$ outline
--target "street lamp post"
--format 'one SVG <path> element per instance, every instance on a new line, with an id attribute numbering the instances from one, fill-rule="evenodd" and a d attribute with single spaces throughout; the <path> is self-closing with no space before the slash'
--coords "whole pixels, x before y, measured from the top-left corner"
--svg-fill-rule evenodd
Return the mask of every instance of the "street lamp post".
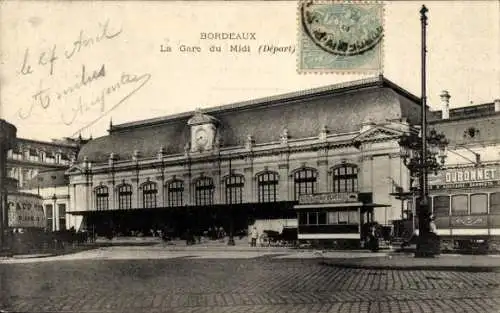
<path id="1" fill-rule="evenodd" d="M 84 157 L 83 167 L 85 178 L 85 200 L 86 206 L 90 209 L 92 209 L 93 205 L 94 205 L 96 210 L 98 209 L 97 205 L 97 201 L 93 204 L 91 200 L 92 200 L 92 197 L 90 193 L 92 192 L 92 174 L 93 176 L 92 169 L 92 165 L 91 161 L 89 161 L 87 156 Z M 92 238 L 91 236 L 92 243 L 95 238 L 95 229 L 96 229 L 94 220 L 89 218 L 88 216 L 87 225 L 88 223 L 87 229 L 89 225 L 91 227 L 90 231 L 92 236 Z M 75 196 L 76 198 L 76 193 Z"/>
<path id="2" fill-rule="evenodd" d="M 437 253 L 431 249 L 431 242 L 429 242 L 430 224 L 430 205 L 428 195 L 428 183 L 427 176 L 430 171 L 436 173 L 443 167 L 446 156 L 445 152 L 448 142 L 443 134 L 439 134 L 433 129 L 426 135 L 422 132 L 419 134 L 413 131 L 408 135 L 403 135 L 400 139 L 399 143 L 403 150 L 402 157 L 404 163 L 409 170 L 412 177 L 418 176 L 419 182 L 417 190 L 416 204 L 416 211 L 418 218 L 419 239 L 417 245 L 416 257 L 432 257 Z"/>
<path id="3" fill-rule="evenodd" d="M 60 213 L 56 210 L 57 197 L 56 194 L 57 190 L 56 183 L 57 176 L 55 175 L 51 175 L 51 177 L 53 184 L 54 192 L 52 198 L 53 202 L 52 217 L 52 221 L 51 230 L 53 231 L 57 230 L 56 212 Z"/>
<path id="4" fill-rule="evenodd" d="M 422 42 L 421 49 L 421 121 L 421 157 L 422 161 L 421 172 L 419 183 L 421 190 L 421 195 L 420 204 L 422 207 L 422 211 L 428 210 L 428 172 L 425 163 L 427 160 L 427 107 L 426 84 L 426 55 L 427 51 L 426 42 L 426 37 L 427 15 L 428 9 L 423 5 L 420 11 L 421 17 L 421 38 Z M 426 231 L 429 223 L 425 223 L 425 228 L 422 228 L 422 231 Z M 418 226 L 424 226 L 423 224 Z"/>
<path id="5" fill-rule="evenodd" d="M 51 231 L 56 231 L 57 229 L 57 225 L 56 214 L 54 213 L 58 212 L 59 213 L 57 209 L 56 210 L 57 201 L 57 197 L 55 191 L 52 197 L 53 204 L 52 213 L 52 220 Z M 58 217 L 59 219 L 59 216 Z"/>
<path id="6" fill-rule="evenodd" d="M 428 194 L 428 173 L 432 171 L 436 172 L 444 165 L 445 157 L 445 150 L 448 142 L 443 134 L 437 134 L 436 130 L 427 131 L 427 107 L 426 84 L 426 34 L 427 18 L 426 14 L 429 10 L 423 5 L 420 11 L 421 19 L 422 42 L 421 53 L 421 90 L 422 94 L 421 99 L 421 116 L 420 135 L 413 131 L 408 135 L 402 136 L 399 143 L 404 150 L 402 157 L 405 165 L 409 168 L 412 177 L 418 176 L 419 182 L 415 204 L 418 221 L 419 237 L 415 257 L 433 257 L 437 252 L 430 236 L 430 206 Z M 437 159 L 439 156 L 440 162 Z"/>

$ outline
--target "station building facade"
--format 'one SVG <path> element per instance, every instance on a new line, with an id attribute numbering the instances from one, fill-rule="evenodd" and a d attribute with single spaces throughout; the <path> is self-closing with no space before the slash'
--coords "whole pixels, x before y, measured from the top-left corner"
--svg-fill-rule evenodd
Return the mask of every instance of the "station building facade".
<path id="1" fill-rule="evenodd" d="M 328 86 L 320 88 L 147 120 L 110 126 L 108 135 L 94 139 L 83 146 L 79 153 L 77 162 L 66 172 L 69 176 L 69 193 L 72 200 L 68 212 L 75 217 L 71 223 L 76 229 L 95 228 L 97 232 L 112 228 L 119 233 L 139 228 L 170 227 L 177 229 L 194 227 L 204 229 L 213 226 L 244 228 L 258 220 L 280 219 L 284 225 L 299 225 L 299 234 L 308 239 L 315 234 L 324 239 L 339 237 L 330 230 L 332 225 L 358 225 L 350 228 L 359 229 L 360 215 L 348 212 L 353 205 L 368 210 L 372 219 L 382 224 L 390 224 L 392 220 L 401 218 L 401 203 L 391 195 L 395 184 L 407 188 L 410 181 L 407 170 L 400 157 L 399 137 L 420 122 L 420 99 L 383 77 L 378 77 Z M 323 206 L 313 205 L 308 208 L 303 200 L 332 199 L 335 204 L 325 211 Z M 299 205 L 301 195 L 305 206 Z M 308 198 L 303 195 L 315 195 Z"/>

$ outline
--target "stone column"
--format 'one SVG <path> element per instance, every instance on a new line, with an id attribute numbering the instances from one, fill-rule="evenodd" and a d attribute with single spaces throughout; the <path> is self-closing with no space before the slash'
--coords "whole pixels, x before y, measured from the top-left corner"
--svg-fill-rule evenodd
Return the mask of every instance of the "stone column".
<path id="1" fill-rule="evenodd" d="M 278 188 L 279 192 L 279 196 L 277 200 L 282 201 L 287 201 L 292 200 L 289 194 L 289 165 L 287 164 L 280 164 L 278 165 L 279 177 L 279 184 Z"/>
<path id="2" fill-rule="evenodd" d="M 289 189 L 289 151 L 284 151 L 279 154 L 278 166 L 279 178 L 279 187 L 278 185 L 279 195 L 277 201 L 286 201 L 293 200 L 293 194 L 294 193 L 290 194 Z"/>
<path id="3" fill-rule="evenodd" d="M 157 206 L 158 207 L 165 207 L 167 206 L 166 201 L 165 178 L 165 169 L 164 158 L 166 154 L 166 149 L 162 146 L 159 151 L 157 155 L 159 162 L 158 175 L 156 175 L 156 182 L 158 187 Z"/>
<path id="4" fill-rule="evenodd" d="M 166 205 L 166 194 L 165 185 L 164 180 L 165 182 L 164 176 L 162 180 L 162 176 L 158 176 L 156 181 L 158 188 L 157 201 L 156 206 L 159 207 L 165 207 Z"/>
<path id="5" fill-rule="evenodd" d="M 390 193 L 392 192 L 392 184 L 389 179 L 390 171 L 390 158 L 388 154 L 383 155 L 378 155 L 373 158 L 372 165 L 372 178 L 371 185 L 372 183 L 373 200 L 375 203 L 386 204 L 392 204 Z M 390 218 L 389 215 L 391 208 L 380 208 L 375 210 L 375 221 L 376 221 L 382 224 L 386 224 Z"/>
<path id="6" fill-rule="evenodd" d="M 402 161 L 399 153 L 394 153 L 389 155 L 390 159 L 390 170 L 391 176 L 394 181 L 398 186 L 402 187 L 404 191 L 409 191 L 409 172 L 405 166 Z M 391 210 L 390 215 L 390 219 L 395 220 L 393 219 L 398 219 L 402 218 L 401 213 L 402 203 L 401 205 L 401 200 L 396 199 L 395 197 L 391 197 L 392 206 L 393 210 Z M 404 202 L 403 204 L 403 210 L 404 208 Z"/>
<path id="7" fill-rule="evenodd" d="M 253 168 L 253 167 L 249 166 L 244 168 L 244 187 L 243 191 L 244 193 L 243 198 L 243 202 L 256 202 L 254 190 Z"/>
<path id="8" fill-rule="evenodd" d="M 208 177 L 212 178 L 214 184 L 213 203 L 216 204 L 221 204 L 225 203 L 224 192 L 225 185 L 223 180 L 218 170 L 211 170 L 209 173 Z"/>
<path id="9" fill-rule="evenodd" d="M 326 158 L 322 158 L 317 161 L 318 173 L 317 181 L 318 191 L 316 192 L 323 193 L 327 192 L 329 191 L 328 186 L 328 161 Z"/>
<path id="10" fill-rule="evenodd" d="M 142 207 L 142 191 L 140 187 L 140 159 L 140 153 L 138 150 L 134 150 L 133 155 L 133 160 L 135 164 L 134 177 L 132 180 L 133 184 L 132 185 L 132 200 L 131 198 L 132 205 L 131 203 L 132 208 L 136 208 L 138 209 Z"/>
<path id="11" fill-rule="evenodd" d="M 109 157 L 108 163 L 109 167 L 109 181 L 111 185 L 111 188 L 108 188 L 109 194 L 109 209 L 117 209 L 118 207 L 116 201 L 116 184 L 115 161 L 115 157 L 114 153 L 111 153 Z"/>
<path id="12" fill-rule="evenodd" d="M 372 179 L 373 157 L 369 155 L 362 157 L 362 161 L 361 168 L 359 172 L 360 173 L 359 180 L 359 188 L 360 192 L 372 192 Z"/>
<path id="13" fill-rule="evenodd" d="M 184 173 L 183 176 L 183 187 L 184 185 L 183 194 L 183 204 L 186 205 L 190 205 L 195 202 L 194 201 L 194 188 L 192 185 L 192 175 L 189 173 Z M 167 197 L 168 199 L 168 194 Z"/>

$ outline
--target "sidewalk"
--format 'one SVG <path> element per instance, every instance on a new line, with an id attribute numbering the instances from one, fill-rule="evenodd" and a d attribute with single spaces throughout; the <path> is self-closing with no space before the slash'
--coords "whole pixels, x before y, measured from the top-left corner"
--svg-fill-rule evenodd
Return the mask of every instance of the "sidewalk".
<path id="1" fill-rule="evenodd" d="M 415 258 L 413 254 L 407 253 L 390 253 L 387 256 L 381 257 L 358 258 L 350 259 L 324 260 L 323 264 L 334 267 L 357 269 L 388 270 L 423 270 L 446 271 L 483 272 L 500 272 L 500 257 L 496 255 L 470 255 L 444 254 L 431 258 Z"/>
<path id="2" fill-rule="evenodd" d="M 74 247 L 70 246 L 64 248 L 58 249 L 46 249 L 37 251 L 33 251 L 21 253 L 17 253 L 10 251 L 3 251 L 0 254 L 0 260 L 5 259 L 28 259 L 45 258 L 61 256 L 71 254 L 75 254 L 81 252 L 92 250 L 96 249 L 101 247 L 103 245 L 93 244 L 86 244 L 84 245 L 78 245 Z"/>
<path id="3" fill-rule="evenodd" d="M 256 257 L 268 255 L 276 259 L 314 259 L 327 266 L 356 269 L 389 270 L 432 270 L 477 272 L 500 271 L 500 255 L 469 255 L 443 254 L 434 258 L 414 258 L 413 253 L 397 252 L 390 250 L 382 250 L 376 253 L 366 250 L 321 250 L 310 248 L 272 247 L 250 247 L 247 238 L 235 238 L 235 246 L 227 245 L 227 239 L 219 241 L 207 240 L 188 246 L 184 240 L 177 240 L 166 242 L 156 237 L 122 237 L 109 240 L 100 238 L 96 243 L 57 251 L 51 251 L 29 254 L 0 257 L 0 259 L 27 259 L 34 259 L 38 258 L 51 259 L 62 255 L 64 259 L 71 258 L 135 258 L 161 258 L 209 256 L 216 256 L 234 258 Z"/>
<path id="4" fill-rule="evenodd" d="M 201 243 L 197 243 L 192 245 L 186 245 L 186 242 L 182 240 L 175 240 L 167 242 L 160 242 L 157 246 L 168 251 L 228 251 L 255 252 L 287 252 L 295 249 L 288 247 L 263 247 L 258 245 L 257 247 L 251 247 L 247 239 L 246 238 L 242 239 L 234 238 L 235 245 L 228 245 L 227 239 L 222 241 L 216 240 L 202 240 Z"/>

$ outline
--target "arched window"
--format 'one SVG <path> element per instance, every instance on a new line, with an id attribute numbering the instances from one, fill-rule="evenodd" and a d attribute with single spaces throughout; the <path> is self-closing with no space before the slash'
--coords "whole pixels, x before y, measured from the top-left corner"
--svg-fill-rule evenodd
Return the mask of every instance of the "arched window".
<path id="1" fill-rule="evenodd" d="M 210 205 L 213 203 L 213 199 L 214 187 L 213 180 L 210 178 L 204 177 L 206 178 L 201 178 L 196 181 L 195 186 L 195 204 L 198 205 Z"/>
<path id="2" fill-rule="evenodd" d="M 266 172 L 257 176 L 258 188 L 258 196 L 259 202 L 277 202 L 277 190 L 279 181 L 278 178 L 278 174 L 274 172 Z"/>
<path id="3" fill-rule="evenodd" d="M 317 177 L 317 172 L 313 169 L 306 168 L 299 170 L 294 173 L 294 200 L 298 200 L 300 194 L 312 194 L 315 192 L 315 188 Z"/>
<path id="4" fill-rule="evenodd" d="M 118 209 L 130 209 L 132 206 L 132 186 L 128 184 L 124 184 L 119 186 L 118 187 Z"/>
<path id="5" fill-rule="evenodd" d="M 108 210 L 109 208 L 109 196 L 108 187 L 104 186 L 100 186 L 95 189 L 95 204 L 96 210 Z"/>
<path id="6" fill-rule="evenodd" d="M 244 183 L 244 179 L 243 176 L 239 175 L 230 175 L 232 176 L 228 176 L 225 180 L 226 202 L 228 204 L 238 203 L 242 203 L 242 196 Z"/>
<path id="7" fill-rule="evenodd" d="M 446 195 L 444 196 L 435 196 L 433 199 L 433 214 L 436 216 L 449 216 L 450 208 L 450 197 Z"/>
<path id="8" fill-rule="evenodd" d="M 157 184 L 153 182 L 147 182 L 142 185 L 143 197 L 143 204 L 144 208 L 153 208 L 157 206 L 157 195 L 158 191 L 157 188 Z"/>
<path id="9" fill-rule="evenodd" d="M 174 180 L 169 183 L 168 182 L 167 188 L 168 206 L 174 207 L 177 206 L 182 206 L 183 204 L 183 193 L 184 189 L 183 186 L 183 182 L 180 180 Z"/>
<path id="10" fill-rule="evenodd" d="M 332 175 L 333 188 L 333 192 L 358 192 L 358 168 L 356 165 L 344 164 L 337 167 L 333 168 Z"/>

